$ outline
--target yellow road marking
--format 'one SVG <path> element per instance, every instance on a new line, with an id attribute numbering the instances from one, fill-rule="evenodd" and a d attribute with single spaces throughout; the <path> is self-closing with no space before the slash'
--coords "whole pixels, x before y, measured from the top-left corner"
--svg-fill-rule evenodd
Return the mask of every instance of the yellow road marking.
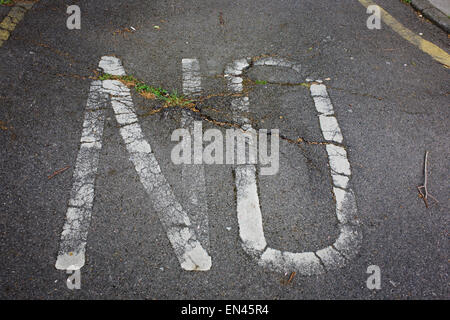
<path id="1" fill-rule="evenodd" d="M 391 28 L 403 38 L 419 48 L 421 50 L 431 56 L 432 58 L 450 68 L 450 55 L 445 51 L 439 47 L 415 34 L 415 33 L 405 27 L 386 11 L 382 7 L 378 6 L 380 8 L 382 21 Z M 371 0 L 358 0 L 363 6 L 367 7 L 371 5 L 378 5 Z"/>
<path id="2" fill-rule="evenodd" d="M 3 20 L 0 24 L 0 48 L 6 40 L 10 37 L 10 33 L 14 30 L 16 26 L 23 18 L 26 11 L 30 9 L 33 5 L 35 1 L 17 1 L 8 14 Z"/>

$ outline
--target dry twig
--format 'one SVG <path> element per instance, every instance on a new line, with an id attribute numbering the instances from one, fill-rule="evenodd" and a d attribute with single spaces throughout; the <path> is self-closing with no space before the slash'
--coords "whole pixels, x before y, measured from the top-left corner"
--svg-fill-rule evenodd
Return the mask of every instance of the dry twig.
<path id="1" fill-rule="evenodd" d="M 293 279 L 296 274 L 296 272 L 292 272 L 287 282 L 287 284 L 290 284 L 291 283 Z"/>
<path id="2" fill-rule="evenodd" d="M 427 168 L 428 156 L 429 152 L 427 150 L 425 155 L 424 172 L 424 184 L 421 186 L 419 186 L 417 187 L 420 195 L 418 196 L 421 197 L 423 199 L 426 207 L 427 208 L 429 207 L 428 198 L 429 197 L 435 201 L 437 204 L 439 201 L 437 199 L 428 192 L 428 185 L 427 187 L 428 181 L 428 175 Z M 423 193 L 422 191 L 423 189 Z"/>
<path id="3" fill-rule="evenodd" d="M 65 171 L 71 167 L 69 166 L 67 166 L 63 168 L 54 172 L 54 173 L 49 176 L 48 177 L 49 180 L 53 178 L 55 176 Z"/>

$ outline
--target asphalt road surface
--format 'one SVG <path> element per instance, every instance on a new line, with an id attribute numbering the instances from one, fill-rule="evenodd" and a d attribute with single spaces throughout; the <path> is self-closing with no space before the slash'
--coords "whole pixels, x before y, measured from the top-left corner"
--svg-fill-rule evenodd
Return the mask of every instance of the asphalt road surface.
<path id="1" fill-rule="evenodd" d="M 333 2 L 324 0 L 266 1 L 136 1 L 40 1 L 31 8 L 0 49 L 0 142 L 1 146 L 0 195 L 0 298 L 5 299 L 328 299 L 448 299 L 449 153 L 449 69 L 383 23 L 380 30 L 368 30 L 366 8 L 357 0 Z M 280 130 L 279 169 L 276 175 L 258 175 L 260 166 L 216 164 L 176 165 L 171 159 L 173 130 L 193 126 L 193 121 L 201 121 L 203 128 L 224 130 L 249 125 L 256 129 Z M 112 80 L 97 77 L 103 72 L 132 75 L 148 84 L 192 96 L 196 108 L 171 107 L 160 109 L 164 102 L 145 98 Z M 401 1 L 375 0 L 407 29 L 449 52 L 448 34 L 420 17 Z M 416 187 L 424 183 L 424 156 L 428 150 L 428 191 L 439 201 L 427 208 Z M 81 30 L 69 30 L 66 25 L 68 5 L 80 5 Z M 63 269 L 75 269 L 80 266 L 81 289 L 69 290 L 65 281 L 70 275 Z M 379 266 L 381 289 L 367 288 L 368 266 Z"/>

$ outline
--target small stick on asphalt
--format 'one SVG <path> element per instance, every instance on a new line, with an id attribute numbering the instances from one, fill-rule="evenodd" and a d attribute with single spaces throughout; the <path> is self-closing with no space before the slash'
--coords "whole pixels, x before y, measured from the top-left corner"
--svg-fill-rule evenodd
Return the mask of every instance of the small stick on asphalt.
<path id="1" fill-rule="evenodd" d="M 63 168 L 54 172 L 52 175 L 48 176 L 48 178 L 49 180 L 53 178 L 55 176 L 65 171 L 71 167 L 69 166 L 67 166 Z"/>
<path id="2" fill-rule="evenodd" d="M 427 166 L 428 158 L 428 152 L 427 150 L 425 155 L 424 174 L 424 184 L 421 186 L 419 186 L 417 187 L 420 194 L 420 196 L 424 201 L 426 208 L 430 207 L 429 206 L 428 201 L 428 197 L 429 197 L 435 201 L 437 204 L 438 202 L 438 200 L 428 192 L 428 186 L 427 188 L 428 180 Z M 424 192 L 421 191 L 423 190 Z"/>
<path id="3" fill-rule="evenodd" d="M 219 24 L 220 24 L 223 35 L 225 35 L 225 28 L 224 30 L 225 21 L 223 17 L 223 13 L 221 12 L 219 12 Z"/>
<path id="4" fill-rule="evenodd" d="M 292 272 L 287 282 L 287 284 L 290 284 L 291 283 L 293 279 L 296 274 L 296 272 Z"/>

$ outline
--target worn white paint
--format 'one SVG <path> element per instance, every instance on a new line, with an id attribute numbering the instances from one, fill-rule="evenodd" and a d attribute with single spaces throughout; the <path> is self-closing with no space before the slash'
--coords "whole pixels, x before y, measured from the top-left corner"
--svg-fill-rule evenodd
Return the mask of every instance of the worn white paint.
<path id="1" fill-rule="evenodd" d="M 342 189 L 346 189 L 348 185 L 349 181 L 349 177 L 332 172 L 331 175 L 332 175 L 333 185 Z"/>
<path id="2" fill-rule="evenodd" d="M 125 143 L 132 162 L 139 176 L 140 180 L 151 199 L 161 221 L 166 230 L 169 239 L 182 268 L 186 270 L 195 270 L 200 271 L 209 270 L 211 266 L 211 258 L 198 240 L 193 226 L 187 214 L 175 197 L 172 189 L 162 173 L 156 158 L 149 144 L 144 138 L 143 134 L 137 119 L 129 90 L 124 84 L 116 80 L 105 80 L 103 83 L 105 89 L 111 95 L 112 105 L 117 121 L 120 126 L 120 133 Z M 120 71 L 121 66 L 120 61 L 116 61 L 116 63 L 109 66 L 114 70 Z"/>
<path id="3" fill-rule="evenodd" d="M 338 143 L 342 143 L 343 141 L 343 137 L 338 124 L 337 119 L 333 116 L 331 116 L 319 115 L 319 120 L 321 129 L 325 140 L 329 141 L 333 141 Z"/>
<path id="4" fill-rule="evenodd" d="M 340 129 L 336 118 L 334 115 L 334 109 L 331 101 L 328 95 L 325 85 L 321 84 L 312 84 L 310 88 L 311 95 L 313 98 L 316 109 L 319 114 L 319 121 L 322 132 L 324 136 L 325 140 L 339 143 L 343 143 L 343 136 Z"/>
<path id="5" fill-rule="evenodd" d="M 254 165 L 236 165 L 237 212 L 240 236 L 245 251 L 256 259 L 259 265 L 272 270 L 286 272 L 295 271 L 301 275 L 314 275 L 343 266 L 357 254 L 362 237 L 358 227 L 356 201 L 352 190 L 348 189 L 349 177 L 351 173 L 346 151 L 343 147 L 327 143 L 326 148 L 328 154 L 334 192 L 336 200 L 336 214 L 339 222 L 340 234 L 337 240 L 332 244 L 315 252 L 303 252 L 297 253 L 279 250 L 268 247 L 263 231 L 262 218 L 256 182 L 256 169 Z M 321 84 L 313 84 L 310 88 L 311 95 L 315 103 L 316 110 L 319 114 L 319 120 L 324 138 L 331 142 L 342 143 L 343 137 L 336 118 L 334 116 L 334 109 L 325 86 Z M 225 76 L 228 80 L 228 87 L 231 92 L 241 93 L 243 89 L 241 76 L 244 70 L 249 67 L 249 59 L 241 59 L 233 62 L 225 68 Z M 245 130 L 251 129 L 251 125 L 247 118 L 237 116 L 237 112 L 249 112 L 249 104 L 248 97 L 240 97 L 232 100 L 232 107 L 236 111 L 235 120 L 241 124 Z M 253 65 L 291 68 L 296 71 L 300 71 L 300 65 L 292 63 L 283 59 L 270 57 L 255 61 Z"/>
<path id="6" fill-rule="evenodd" d="M 313 98 L 316 109 L 320 114 L 325 115 L 333 115 L 334 113 L 333 107 L 331 101 L 328 97 L 317 96 L 313 96 Z M 316 85 L 312 85 L 312 87 L 314 86 Z"/>
<path id="7" fill-rule="evenodd" d="M 290 68 L 294 66 L 295 64 L 289 61 L 282 59 L 283 58 L 265 57 L 267 58 L 263 58 L 256 61 L 254 63 L 255 66 L 270 66 L 283 67 Z"/>
<path id="8" fill-rule="evenodd" d="M 190 96 L 194 96 L 200 94 L 202 90 L 200 67 L 198 59 L 191 59 L 183 58 L 182 61 L 183 94 Z"/>
<path id="9" fill-rule="evenodd" d="M 354 259 L 358 252 L 362 239 L 362 234 L 359 227 L 353 225 L 347 224 L 343 224 L 345 225 L 340 225 L 340 234 L 337 240 L 333 243 L 333 247 L 339 251 L 343 256 L 349 260 Z"/>
<path id="10" fill-rule="evenodd" d="M 310 87 L 310 92 L 312 97 L 321 97 L 328 98 L 328 95 L 327 90 L 325 85 L 321 84 L 312 84 Z M 316 107 L 317 109 L 317 106 Z"/>
<path id="11" fill-rule="evenodd" d="M 357 210 L 355 197 L 353 192 L 351 189 L 347 190 L 339 189 L 341 188 L 334 187 L 333 190 L 335 196 L 336 204 L 336 213 L 338 220 L 341 224 L 353 224 L 357 225 L 359 223 L 357 219 Z"/>
<path id="12" fill-rule="evenodd" d="M 109 74 L 117 76 L 125 76 L 126 74 L 124 69 L 119 58 L 112 56 L 103 56 L 99 64 L 99 68 L 103 69 L 103 72 Z"/>
<path id="13" fill-rule="evenodd" d="M 268 248 L 267 248 L 261 256 L 258 262 L 259 265 L 280 272 L 287 272 L 296 271 L 299 275 L 308 276 L 320 274 L 324 272 L 324 269 L 318 257 L 314 253 L 310 252 L 295 253 Z"/>
<path id="14" fill-rule="evenodd" d="M 250 67 L 250 58 L 244 58 L 242 59 L 236 60 L 232 63 L 226 66 L 224 75 L 228 82 L 228 86 L 229 90 L 238 93 L 242 92 L 243 88 L 243 83 L 242 85 L 243 79 L 238 75 L 241 75 L 244 69 Z M 235 99 L 238 100 L 240 99 Z"/>
<path id="15" fill-rule="evenodd" d="M 109 95 L 116 119 L 120 127 L 120 133 L 123 139 L 132 162 L 146 191 L 151 199 L 182 268 L 186 270 L 209 270 L 211 266 L 211 258 L 197 239 L 195 232 L 188 216 L 175 197 L 173 191 L 161 171 L 158 163 L 149 143 L 145 140 L 135 112 L 129 89 L 118 80 L 105 80 L 101 82 L 94 81 L 91 87 L 91 92 L 88 100 L 80 148 L 74 173 L 74 182 L 67 212 L 67 219 L 62 233 L 60 251 L 56 264 L 56 268 L 69 270 L 80 269 L 85 263 L 85 249 L 94 196 L 94 187 L 104 121 L 103 111 Z M 116 75 L 126 75 L 119 58 L 111 57 L 103 57 L 99 65 L 105 73 Z"/>
<path id="16" fill-rule="evenodd" d="M 346 260 L 343 255 L 334 248 L 331 246 L 327 247 L 317 251 L 316 254 L 320 259 L 324 265 L 326 270 L 332 270 L 336 268 L 337 267 L 342 267 L 346 264 Z"/>
<path id="17" fill-rule="evenodd" d="M 163 175 L 149 143 L 145 140 L 136 115 L 129 89 L 119 81 L 113 80 L 93 81 L 87 103 L 80 148 L 74 172 L 73 186 L 61 239 L 61 243 L 56 265 L 57 269 L 78 270 L 85 264 L 85 250 L 94 197 L 95 176 L 97 171 L 99 152 L 101 148 L 104 118 L 103 110 L 107 101 L 107 94 L 111 95 L 111 104 L 128 152 L 142 183 L 153 203 L 182 268 L 186 270 L 209 270 L 211 266 L 211 258 L 198 238 L 197 232 L 188 215 L 175 197 L 172 189 Z M 238 165 L 236 169 L 237 211 L 239 230 L 244 250 L 256 259 L 261 266 L 278 271 L 296 271 L 302 275 L 314 275 L 343 266 L 357 255 L 362 238 L 358 225 L 356 201 L 353 191 L 348 186 L 351 173 L 346 151 L 343 147 L 327 143 L 326 148 L 328 154 L 336 205 L 336 214 L 339 222 L 340 234 L 334 243 L 316 252 L 304 252 L 296 253 L 278 250 L 268 247 L 265 239 L 256 181 L 256 169 L 254 165 Z M 320 120 L 323 135 L 326 140 L 341 143 L 343 139 L 325 86 L 313 84 L 310 90 L 320 117 L 334 119 Z M 183 63 L 183 86 L 185 94 L 196 95 L 201 91 L 198 63 L 195 59 L 185 59 Z M 249 58 L 235 61 L 226 68 L 225 76 L 228 80 L 228 89 L 239 94 L 243 90 L 241 74 L 249 65 Z M 126 75 L 120 60 L 114 57 L 103 57 L 99 65 L 106 73 L 117 75 Z M 268 58 L 255 64 L 284 67 L 299 70 L 300 66 L 281 59 Z M 232 100 L 232 106 L 239 112 L 250 110 L 248 97 L 240 97 Z M 242 123 L 245 131 L 253 129 L 247 118 L 240 117 L 235 120 Z M 192 119 L 184 116 L 185 126 Z M 198 199 L 193 199 L 191 204 L 198 205 Z"/>
<path id="18" fill-rule="evenodd" d="M 182 110 L 182 127 L 188 129 L 191 135 L 191 139 L 194 143 L 193 160 L 193 164 L 188 165 L 184 164 L 181 165 L 182 176 L 181 181 L 181 188 L 184 192 L 185 199 L 185 209 L 192 223 L 195 227 L 195 231 L 198 239 L 205 249 L 209 249 L 209 228 L 208 209 L 206 191 L 206 182 L 205 171 L 202 160 L 202 141 L 197 141 L 195 137 L 201 136 L 202 132 L 199 134 L 194 134 L 196 130 L 200 131 L 203 129 L 195 125 L 194 119 L 188 110 Z M 182 59 L 183 94 L 187 96 L 199 96 L 202 92 L 202 79 L 200 69 L 200 65 L 198 59 Z"/>
<path id="19" fill-rule="evenodd" d="M 237 193 L 237 212 L 240 230 L 240 234 L 243 244 L 247 251 L 258 252 L 264 250 L 267 245 L 264 235 L 262 222 L 262 218 L 257 191 L 256 180 L 256 169 L 254 165 L 238 165 L 235 169 Z"/>
<path id="20" fill-rule="evenodd" d="M 326 150 L 328 154 L 329 162 L 332 172 L 333 173 L 342 174 L 348 176 L 352 175 L 351 174 L 350 164 L 347 158 L 347 154 L 346 150 L 342 147 L 331 144 L 326 144 Z"/>
<path id="21" fill-rule="evenodd" d="M 102 138 L 104 122 L 104 108 L 107 102 L 107 97 L 101 85 L 101 81 L 93 81 L 90 88 L 90 91 L 85 110 L 85 114 L 80 142 L 80 148 L 78 153 L 73 176 L 73 184 L 66 214 L 66 219 L 61 236 L 60 247 L 55 267 L 62 270 L 78 270 L 85 264 L 85 250 L 87 238 L 93 207 L 95 179 L 98 167 L 99 153 L 102 146 Z"/>

